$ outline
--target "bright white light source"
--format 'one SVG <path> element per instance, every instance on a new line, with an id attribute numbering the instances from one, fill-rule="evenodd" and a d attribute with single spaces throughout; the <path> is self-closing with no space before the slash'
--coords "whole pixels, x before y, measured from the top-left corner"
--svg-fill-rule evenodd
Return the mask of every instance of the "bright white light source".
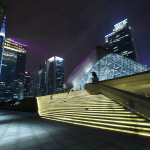
<path id="1" fill-rule="evenodd" d="M 59 57 L 55 56 L 56 58 L 56 60 L 62 61 L 63 59 Z"/>
<path id="2" fill-rule="evenodd" d="M 53 62 L 55 61 L 55 59 L 59 61 L 63 61 L 63 58 L 57 57 L 58 56 L 54 56 L 50 58 L 49 57 L 48 61 Z"/>
<path id="3" fill-rule="evenodd" d="M 121 29 L 127 25 L 128 21 L 127 19 L 124 20 L 114 25 L 114 27 L 113 31 L 115 32 Z"/>
<path id="4" fill-rule="evenodd" d="M 54 62 L 54 56 L 50 58 L 49 57 L 48 61 L 53 62 Z"/>

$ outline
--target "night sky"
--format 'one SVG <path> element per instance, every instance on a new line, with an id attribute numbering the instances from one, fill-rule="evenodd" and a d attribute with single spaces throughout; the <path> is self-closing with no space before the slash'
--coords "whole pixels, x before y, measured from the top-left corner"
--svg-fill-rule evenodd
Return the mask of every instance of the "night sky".
<path id="1" fill-rule="evenodd" d="M 0 2 L 7 6 L 9 10 L 7 14 L 6 31 L 6 37 L 14 39 L 28 46 L 27 54 L 27 58 L 26 69 L 32 73 L 38 70 L 40 65 L 44 63 L 45 60 L 53 56 L 63 57 L 66 61 L 67 72 L 67 76 L 71 73 L 76 66 L 81 62 L 84 57 L 86 57 L 91 50 L 98 45 L 104 46 L 104 36 L 112 32 L 113 28 L 113 25 L 127 18 L 128 18 L 131 29 L 135 47 L 138 55 L 138 61 L 143 64 L 150 66 L 150 60 L 149 62 L 150 52 L 150 10 L 149 8 L 150 4 L 150 0 L 0 0 Z"/>

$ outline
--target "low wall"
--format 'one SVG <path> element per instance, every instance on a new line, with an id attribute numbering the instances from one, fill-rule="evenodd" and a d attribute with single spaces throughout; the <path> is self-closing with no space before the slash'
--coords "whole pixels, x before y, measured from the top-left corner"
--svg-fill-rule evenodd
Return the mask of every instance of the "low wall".
<path id="1" fill-rule="evenodd" d="M 119 89 L 125 90 L 128 91 L 135 93 L 144 95 L 150 97 L 150 71 L 146 71 L 148 72 L 140 73 L 135 75 L 125 76 L 127 77 L 122 77 L 115 79 L 108 80 L 106 81 L 102 81 L 97 84 L 101 85 L 104 85 L 112 87 Z"/>
<path id="2" fill-rule="evenodd" d="M 32 98 L 27 98 L 20 100 L 16 101 L 15 104 L 16 105 L 7 104 L 7 103 L 0 107 L 0 109 L 10 110 L 15 111 L 30 112 L 36 112 L 37 113 L 38 112 L 37 101 L 36 97 L 30 97 Z M 18 104 L 16 104 L 17 101 Z"/>
<path id="3" fill-rule="evenodd" d="M 134 110 L 138 113 L 145 117 L 145 118 L 150 119 L 150 98 L 149 98 L 139 95 L 126 91 L 125 91 L 118 89 L 102 85 L 96 84 L 86 84 L 85 87 L 85 89 L 89 94 L 94 95 L 98 94 L 102 94 L 125 106 Z"/>

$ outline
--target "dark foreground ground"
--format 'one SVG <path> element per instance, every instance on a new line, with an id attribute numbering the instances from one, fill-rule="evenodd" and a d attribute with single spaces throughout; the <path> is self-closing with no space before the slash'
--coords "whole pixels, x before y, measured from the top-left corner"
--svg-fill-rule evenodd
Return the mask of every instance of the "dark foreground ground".
<path id="1" fill-rule="evenodd" d="M 86 127 L 73 125 L 42 119 L 36 115 L 32 113 L 27 113 L 8 111 L 0 110 L 0 150 L 150 150 L 150 137 L 145 137 L 115 132 L 104 130 L 95 129 Z"/>

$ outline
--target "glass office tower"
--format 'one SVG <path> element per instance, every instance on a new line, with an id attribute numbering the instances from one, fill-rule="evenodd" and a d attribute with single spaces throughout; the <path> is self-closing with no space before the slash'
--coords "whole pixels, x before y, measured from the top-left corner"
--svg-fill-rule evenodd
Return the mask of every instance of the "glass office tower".
<path id="1" fill-rule="evenodd" d="M 1 76 L 2 62 L 4 49 L 5 33 L 5 27 L 6 17 L 4 17 L 3 20 L 0 32 L 0 74 Z M 0 21 L 2 19 L 1 17 Z"/>
<path id="2" fill-rule="evenodd" d="M 64 92 L 63 86 L 65 78 L 65 71 L 64 73 L 65 68 L 64 59 L 56 56 L 54 56 L 46 60 L 44 64 L 40 66 L 40 68 L 37 72 L 32 75 L 31 80 L 31 90 L 32 96 L 39 96 L 55 94 Z"/>
<path id="3" fill-rule="evenodd" d="M 2 60 L 4 47 L 5 33 L 5 29 L 6 15 L 7 7 L 0 3 L 0 74 L 1 74 Z"/>
<path id="4" fill-rule="evenodd" d="M 10 39 L 6 38 L 8 39 L 5 39 L 3 55 L 2 62 L 1 71 L 0 82 L 4 82 L 7 88 L 5 89 L 10 89 L 12 93 L 12 98 L 22 99 L 23 97 L 24 79 L 25 66 L 26 60 L 26 52 L 27 46 Z M 3 99 L 7 99 L 7 95 L 6 97 L 3 97 Z"/>
<path id="5" fill-rule="evenodd" d="M 65 91 L 63 90 L 64 78 L 64 60 L 62 58 L 55 56 L 52 57 L 45 62 L 46 68 L 45 72 L 46 86 L 46 95 L 51 94 L 61 93 Z"/>
<path id="6" fill-rule="evenodd" d="M 113 32 L 105 36 L 105 45 L 106 49 L 108 49 L 120 55 L 123 55 L 136 61 L 137 61 L 137 57 L 134 46 L 132 37 L 129 25 L 128 24 L 128 20 L 126 19 L 114 25 L 114 27 Z"/>

